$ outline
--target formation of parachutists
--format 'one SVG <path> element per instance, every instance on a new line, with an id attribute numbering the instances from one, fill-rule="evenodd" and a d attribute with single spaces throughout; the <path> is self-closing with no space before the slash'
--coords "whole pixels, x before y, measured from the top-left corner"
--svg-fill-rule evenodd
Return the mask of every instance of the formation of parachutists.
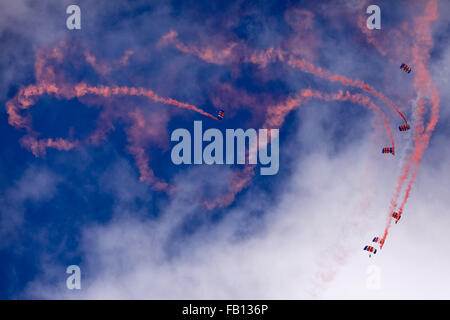
<path id="1" fill-rule="evenodd" d="M 374 237 L 372 241 L 374 243 L 373 246 L 366 245 L 363 249 L 365 251 L 369 252 L 369 257 L 371 257 L 371 254 L 377 254 L 377 249 L 373 247 L 378 244 L 381 250 L 382 244 L 382 239 L 378 237 Z M 382 148 L 382 153 L 385 154 L 390 154 L 395 155 L 395 151 L 393 147 L 386 147 Z M 401 63 L 400 69 L 401 69 L 408 73 L 411 73 L 412 69 L 411 67 L 403 63 L 402 65 Z M 393 212 L 391 217 L 395 220 L 395 224 L 397 224 L 401 217 L 401 215 L 397 212 Z M 402 131 L 406 131 L 410 129 L 410 127 L 407 123 L 399 126 L 399 130 Z"/>
<path id="2" fill-rule="evenodd" d="M 382 239 L 379 237 L 374 237 L 372 241 L 374 244 L 371 246 L 367 245 L 362 249 L 365 251 L 369 252 L 369 257 L 371 257 L 371 253 L 376 254 L 378 250 L 373 246 L 377 245 L 381 247 L 380 248 L 381 250 L 382 243 Z M 382 149 L 382 153 L 385 154 L 390 154 L 395 155 L 395 152 L 394 147 L 383 147 Z M 403 63 L 402 65 L 401 63 L 400 69 L 401 69 L 408 73 L 411 73 L 412 69 L 411 67 Z M 401 215 L 397 212 L 393 212 L 391 217 L 395 220 L 395 224 L 397 224 L 401 217 Z M 409 124 L 405 123 L 407 124 L 401 125 L 399 127 L 399 131 L 408 131 L 410 128 Z M 218 120 L 222 120 L 224 116 L 224 111 L 219 109 L 218 114 L 216 119 Z"/>

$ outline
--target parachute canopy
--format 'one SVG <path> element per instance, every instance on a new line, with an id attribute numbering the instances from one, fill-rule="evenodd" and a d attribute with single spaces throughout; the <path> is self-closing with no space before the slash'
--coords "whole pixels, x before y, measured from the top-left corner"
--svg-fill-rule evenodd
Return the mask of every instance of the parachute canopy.
<path id="1" fill-rule="evenodd" d="M 366 245 L 363 250 L 365 251 L 369 251 L 368 252 L 376 254 L 377 252 L 377 251 L 374 247 L 370 246 L 368 246 Z"/>
<path id="2" fill-rule="evenodd" d="M 391 147 L 386 147 L 382 148 L 382 153 L 385 154 L 390 153 L 394 155 L 394 149 Z"/>
<path id="3" fill-rule="evenodd" d="M 410 127 L 407 123 L 406 125 L 400 125 L 399 128 L 400 131 L 406 131 L 410 129 Z"/>
<path id="4" fill-rule="evenodd" d="M 405 72 L 410 73 L 411 73 L 412 70 L 411 67 L 403 63 L 400 67 L 401 70 L 402 68 Z"/>
<path id="5" fill-rule="evenodd" d="M 222 120 L 224 116 L 224 111 L 223 110 L 219 110 L 218 113 L 217 119 L 220 120 Z"/>
<path id="6" fill-rule="evenodd" d="M 393 212 L 392 217 L 392 218 L 396 219 L 395 223 L 396 223 L 400 220 L 401 216 L 399 213 L 395 212 Z"/>

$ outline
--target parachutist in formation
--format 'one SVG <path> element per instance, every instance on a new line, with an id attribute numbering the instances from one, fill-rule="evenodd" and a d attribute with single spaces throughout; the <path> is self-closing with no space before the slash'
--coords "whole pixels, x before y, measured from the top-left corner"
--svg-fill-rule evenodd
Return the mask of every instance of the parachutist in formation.
<path id="1" fill-rule="evenodd" d="M 382 154 L 390 154 L 395 155 L 395 152 L 394 147 L 383 147 L 382 150 Z M 407 122 L 405 118 L 403 118 L 405 122 L 405 124 L 399 126 L 399 131 L 403 132 L 409 130 L 410 126 Z M 380 250 L 384 244 L 384 240 L 378 237 L 374 237 L 372 241 L 372 242 L 381 244 L 380 245 Z M 400 219 L 401 216 L 402 215 L 396 212 L 393 212 L 392 216 L 395 220 L 396 225 Z M 374 254 L 378 251 L 377 250 L 370 246 L 366 246 L 365 245 L 364 250 Z M 406 72 L 409 73 L 412 71 L 411 67 L 410 67 L 405 64 L 403 64 L 399 67 L 402 69 Z M 371 254 L 369 254 L 369 257 L 371 257 Z"/>
<path id="2" fill-rule="evenodd" d="M 382 153 L 385 154 L 389 153 L 393 155 L 395 155 L 394 148 L 392 147 L 385 147 L 382 149 Z"/>
<path id="3" fill-rule="evenodd" d="M 218 113 L 217 119 L 220 120 L 222 120 L 224 116 L 224 111 L 223 110 L 219 110 Z"/>
<path id="4" fill-rule="evenodd" d="M 399 126 L 399 131 L 406 131 L 410 129 L 410 126 L 407 124 Z"/>
<path id="5" fill-rule="evenodd" d="M 382 239 L 378 237 L 374 237 L 372 241 L 373 242 L 377 243 L 381 243 L 381 241 Z"/>
<path id="6" fill-rule="evenodd" d="M 397 224 L 401 217 L 401 215 L 399 213 L 395 212 L 393 212 L 392 217 L 393 218 L 395 219 L 395 223 Z"/>
<path id="7" fill-rule="evenodd" d="M 400 69 L 403 69 L 405 72 L 410 73 L 411 73 L 412 70 L 411 67 L 403 63 L 402 65 L 401 63 Z"/>
<path id="8" fill-rule="evenodd" d="M 383 147 L 382 149 L 382 153 L 385 154 L 390 154 L 395 155 L 395 152 L 394 147 Z M 399 126 L 399 131 L 404 132 L 410 130 L 410 126 L 407 122 L 405 118 L 403 117 L 405 124 Z M 412 69 L 411 67 L 403 63 L 402 63 L 400 67 L 400 69 L 401 69 L 408 73 L 411 73 Z M 379 238 L 380 237 L 374 237 L 372 241 L 372 242 L 381 244 L 380 245 L 380 250 L 384 244 L 384 240 Z M 401 215 L 401 213 L 393 212 L 391 217 L 395 220 L 396 225 L 400 219 Z M 375 254 L 377 250 L 370 246 L 366 246 L 365 245 L 364 250 Z M 371 255 L 368 256 L 371 257 Z"/>
<path id="9" fill-rule="evenodd" d="M 377 253 L 377 249 L 373 248 L 375 247 L 369 246 L 366 245 L 363 250 L 366 251 L 370 252 L 369 253 L 369 258 L 371 257 L 371 253 L 375 254 Z"/>

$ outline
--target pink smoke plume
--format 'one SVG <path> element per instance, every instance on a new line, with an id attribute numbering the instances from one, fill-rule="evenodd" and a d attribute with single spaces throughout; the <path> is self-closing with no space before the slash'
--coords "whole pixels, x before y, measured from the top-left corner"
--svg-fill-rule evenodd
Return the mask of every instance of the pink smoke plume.
<path id="1" fill-rule="evenodd" d="M 282 126 L 286 117 L 292 111 L 301 106 L 310 99 L 316 99 L 324 101 L 348 101 L 352 103 L 360 105 L 374 111 L 383 121 L 387 134 L 393 147 L 395 147 L 393 135 L 389 126 L 388 120 L 383 111 L 367 97 L 361 94 L 352 94 L 348 91 L 339 91 L 333 94 L 324 93 L 318 90 L 304 89 L 293 97 L 289 97 L 283 102 L 272 106 L 267 109 L 266 118 L 263 125 L 264 128 L 278 128 Z M 204 206 L 209 209 L 217 207 L 222 207 L 230 205 L 234 200 L 237 194 L 243 190 L 250 182 L 254 174 L 254 166 L 249 165 L 242 170 L 234 173 L 228 192 L 220 198 L 210 201 L 205 201 Z M 251 149 L 257 146 L 250 146 Z"/>
<path id="2" fill-rule="evenodd" d="M 107 110 L 112 108 L 106 108 L 100 115 L 97 128 L 86 141 L 81 142 L 77 139 L 51 138 L 39 138 L 40 134 L 32 128 L 31 118 L 29 114 L 23 115 L 24 111 L 30 108 L 43 96 L 53 96 L 59 99 L 64 99 L 98 97 L 104 99 L 110 99 L 114 97 L 134 96 L 147 98 L 154 102 L 173 106 L 194 111 L 213 119 L 218 118 L 192 105 L 169 98 L 161 97 L 149 89 L 140 87 L 110 86 L 91 86 L 84 82 L 74 83 L 66 79 L 64 75 L 58 68 L 73 48 L 69 46 L 67 40 L 63 39 L 56 47 L 42 48 L 36 52 L 35 69 L 36 83 L 21 87 L 15 96 L 6 103 L 6 108 L 9 124 L 17 128 L 26 130 L 26 134 L 21 140 L 22 145 L 33 153 L 36 157 L 45 155 L 48 148 L 67 151 L 75 148 L 83 144 L 96 144 L 105 139 L 107 133 L 114 128 L 111 118 L 123 118 L 131 122 L 127 132 L 127 138 L 130 143 L 128 150 L 134 157 L 140 173 L 140 180 L 152 185 L 155 190 L 168 191 L 174 190 L 168 184 L 155 176 L 153 171 L 149 166 L 149 156 L 144 145 L 150 141 L 154 141 L 160 138 L 161 133 L 156 131 L 155 121 L 160 115 L 154 114 L 149 118 L 144 118 L 139 110 L 121 111 Z M 97 72 L 106 74 L 112 70 L 103 68 L 109 64 L 94 58 L 85 52 L 87 61 Z M 133 51 L 126 51 L 124 56 L 117 62 L 111 65 L 125 65 Z M 151 118 L 155 119 L 151 127 L 147 122 Z"/>
<path id="3" fill-rule="evenodd" d="M 300 58 L 293 54 L 281 48 L 270 48 L 266 50 L 258 51 L 253 51 L 241 44 L 232 43 L 225 49 L 217 49 L 210 47 L 200 48 L 194 45 L 187 45 L 178 40 L 178 34 L 172 30 L 168 34 L 164 35 L 160 41 L 160 45 L 163 46 L 170 44 L 174 45 L 177 49 L 184 53 L 194 55 L 207 62 L 216 64 L 233 63 L 238 61 L 254 63 L 264 68 L 269 64 L 279 61 L 286 63 L 292 67 L 298 68 L 304 72 L 312 74 L 320 78 L 323 78 L 333 82 L 339 82 L 344 85 L 361 89 L 368 92 L 388 105 L 400 116 L 407 126 L 407 121 L 404 115 L 394 103 L 379 91 L 359 79 L 353 79 L 340 75 L 333 74 L 328 70 L 315 66 L 304 58 Z M 310 15 L 305 16 L 310 17 Z"/>

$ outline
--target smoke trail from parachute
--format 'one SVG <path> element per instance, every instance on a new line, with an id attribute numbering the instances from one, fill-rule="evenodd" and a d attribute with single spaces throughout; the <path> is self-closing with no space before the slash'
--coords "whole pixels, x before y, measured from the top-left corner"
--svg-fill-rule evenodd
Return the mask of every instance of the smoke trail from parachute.
<path id="1" fill-rule="evenodd" d="M 263 51 L 250 53 L 250 55 L 246 54 L 250 49 L 246 48 L 243 49 L 233 55 L 233 49 L 239 49 L 236 43 L 231 43 L 226 49 L 220 50 L 214 50 L 209 47 L 203 48 L 199 48 L 193 45 L 187 45 L 178 40 L 176 31 L 171 30 L 168 34 L 164 35 L 160 41 L 158 46 L 163 46 L 170 43 L 181 52 L 194 55 L 207 62 L 221 65 L 233 61 L 240 61 L 254 63 L 264 68 L 270 63 L 278 61 L 286 63 L 292 67 L 298 68 L 304 72 L 312 74 L 320 78 L 326 79 L 333 82 L 339 82 L 347 86 L 358 88 L 368 92 L 378 99 L 382 101 L 392 108 L 402 119 L 406 125 L 409 125 L 404 115 L 394 103 L 380 92 L 370 86 L 363 81 L 358 79 L 351 79 L 341 75 L 336 75 L 327 70 L 315 66 L 311 63 L 302 58 L 298 58 L 288 53 L 281 49 L 271 48 Z M 239 56 L 241 54 L 245 55 L 243 57 Z"/>
<path id="2" fill-rule="evenodd" d="M 19 114 L 20 110 L 27 109 L 34 105 L 39 97 L 45 94 L 54 95 L 59 98 L 63 98 L 70 99 L 75 97 L 79 98 L 88 95 L 94 95 L 103 97 L 122 96 L 141 96 L 149 98 L 153 101 L 161 103 L 191 110 L 216 120 L 216 117 L 190 104 L 184 103 L 171 98 L 164 98 L 159 96 L 152 90 L 140 87 L 108 86 L 89 86 L 85 83 L 80 83 L 74 86 L 72 91 L 64 87 L 59 87 L 54 84 L 43 82 L 37 85 L 30 85 L 20 89 L 17 95 L 6 103 L 6 107 L 9 117 L 8 122 L 13 126 L 19 128 L 26 128 L 28 132 L 32 131 L 30 123 L 30 117 L 24 117 Z M 43 149 L 50 147 L 62 150 L 68 150 L 76 146 L 76 143 L 69 143 L 65 140 L 61 138 L 55 139 L 48 139 L 44 141 L 33 142 L 32 136 L 26 140 L 26 145 L 29 146 L 35 155 L 42 153 Z"/>
<path id="3" fill-rule="evenodd" d="M 211 118 L 218 119 L 215 117 L 194 106 L 179 102 L 175 100 L 158 97 L 153 91 L 142 88 L 124 87 L 109 87 L 105 86 L 97 87 L 88 87 L 85 83 L 81 83 L 76 86 L 76 95 L 69 94 L 69 96 L 81 96 L 93 94 L 105 97 L 112 95 L 125 95 L 146 96 L 155 101 L 193 110 Z M 387 103 L 400 113 L 394 104 L 380 93 L 370 87 L 362 81 L 349 79 L 345 77 L 332 74 L 328 71 L 317 68 L 303 60 L 291 58 L 290 64 L 295 65 L 305 71 L 332 81 L 338 81 L 344 84 L 362 89 L 371 93 L 376 97 Z M 168 36 L 162 40 L 168 42 L 176 40 L 176 47 L 183 52 L 196 55 L 208 62 L 217 63 L 213 50 L 197 50 L 189 49 L 189 46 L 184 45 L 176 39 L 177 34 L 173 32 Z M 268 60 L 274 59 L 278 59 L 282 61 L 286 60 L 285 55 L 282 51 L 273 49 L 268 51 L 263 55 L 258 57 L 254 55 L 250 58 L 253 62 L 264 66 Z M 26 118 L 21 117 L 18 112 L 18 109 L 25 109 L 29 107 L 29 97 L 26 97 L 23 104 L 19 104 L 18 108 L 8 108 L 9 120 L 19 126 L 26 126 Z M 222 62 L 233 57 L 233 50 L 235 43 L 224 50 L 224 53 L 221 58 Z M 47 147 L 55 147 L 55 142 L 43 143 L 39 141 L 37 150 L 45 149 Z M 394 148 L 394 142 L 389 128 L 388 132 L 393 146 Z M 61 147 L 62 151 L 69 147 L 74 147 L 67 143 L 65 147 Z M 47 89 L 48 94 L 54 93 L 55 88 L 51 88 L 52 90 Z M 241 186 L 235 190 L 242 190 Z M 62 139 L 59 142 L 68 142 Z M 236 184 L 242 185 L 241 181 Z M 387 121 L 384 116 L 385 125 Z M 302 68 L 303 64 L 307 67 Z M 302 61 L 300 65 L 297 62 Z"/>
<path id="4" fill-rule="evenodd" d="M 270 48 L 264 51 L 254 52 L 248 55 L 249 49 L 234 43 L 221 50 L 216 50 L 212 47 L 200 48 L 193 45 L 187 45 L 181 42 L 176 31 L 172 30 L 162 37 L 159 43 L 159 47 L 165 46 L 171 44 L 181 52 L 194 55 L 207 62 L 222 65 L 227 63 L 240 62 L 248 62 L 256 64 L 264 68 L 270 63 L 278 61 L 285 62 L 292 67 L 300 68 L 303 71 L 334 82 L 339 82 L 347 86 L 358 88 L 370 93 L 374 96 L 388 105 L 398 113 L 406 125 L 408 124 L 405 117 L 394 103 L 387 98 L 380 92 L 374 89 L 363 81 L 350 79 L 346 77 L 332 74 L 330 71 L 317 68 L 312 64 L 303 59 L 298 58 L 286 53 L 281 49 Z M 266 121 L 265 126 L 273 127 L 284 122 L 284 118 L 289 111 L 297 106 L 301 102 L 299 98 L 289 98 L 286 104 L 281 104 L 278 109 L 273 109 L 268 111 L 270 117 Z M 353 95 L 351 99 L 355 102 L 356 97 L 367 106 L 374 109 L 382 118 L 393 148 L 395 151 L 395 146 L 393 136 L 386 117 L 382 111 L 369 100 L 363 101 L 367 98 L 362 95 L 357 96 Z M 245 185 L 239 178 L 237 184 L 239 188 L 232 188 L 233 197 L 228 197 L 232 201 L 236 192 L 240 192 L 249 180 L 248 175 L 244 175 Z M 321 96 L 315 92 L 316 98 L 322 98 L 325 100 L 332 100 L 330 97 L 325 95 Z M 224 201 L 229 205 L 230 201 Z M 308 91 L 303 92 L 305 95 Z"/>
<path id="5" fill-rule="evenodd" d="M 399 208 L 400 217 L 409 197 L 412 187 L 415 182 L 423 152 L 428 145 L 431 134 L 438 120 L 439 102 L 438 93 L 425 67 L 425 61 L 429 51 L 425 53 L 420 52 L 416 42 L 413 55 L 413 63 L 416 69 L 415 87 L 431 87 L 432 94 L 431 101 L 431 117 L 426 129 L 419 124 L 423 119 L 426 111 L 423 93 L 418 90 L 419 102 L 414 114 L 418 120 L 414 127 L 414 151 L 407 159 L 402 168 L 390 205 L 390 209 L 387 226 L 381 242 L 381 247 L 383 246 L 392 220 L 391 215 L 396 206 L 405 182 L 408 181 L 404 196 Z M 281 50 L 271 48 L 259 54 L 254 54 L 248 59 L 234 59 L 229 52 L 216 60 L 211 56 L 214 50 L 201 50 L 193 46 L 184 45 L 177 38 L 175 46 L 182 52 L 196 55 L 200 58 L 211 63 L 224 64 L 226 59 L 236 61 L 249 61 L 265 68 L 268 63 L 278 61 L 287 61 L 290 66 L 299 68 L 303 71 L 328 80 L 364 90 L 385 103 L 394 110 L 402 119 L 407 126 L 408 124 L 406 118 L 396 105 L 381 93 L 362 81 L 350 79 L 339 75 L 334 75 L 330 72 L 316 67 L 305 60 L 290 56 L 286 56 Z M 416 24 L 416 37 L 426 41 L 431 45 L 431 34 L 429 30 L 429 23 L 437 19 L 437 2 L 433 0 L 427 4 L 423 20 Z M 282 124 L 287 113 L 304 102 L 306 97 L 302 96 L 298 98 L 289 98 L 285 104 L 280 104 L 278 110 L 269 110 L 273 118 L 270 118 L 271 124 L 276 123 Z M 390 130 L 388 130 L 390 138 L 393 142 Z M 175 38 L 177 34 L 171 34 Z"/>
<path id="6" fill-rule="evenodd" d="M 372 102 L 370 98 L 361 94 L 352 94 L 348 91 L 341 90 L 333 94 L 324 93 L 318 90 L 307 89 L 303 89 L 297 95 L 287 98 L 284 102 L 268 108 L 265 121 L 262 128 L 278 128 L 282 126 L 287 115 L 292 111 L 298 108 L 311 99 L 316 99 L 326 101 L 346 101 L 363 106 L 375 112 L 382 119 L 388 136 L 394 148 L 394 141 L 392 132 L 389 126 L 388 120 L 385 114 L 377 105 Z M 241 192 L 248 184 L 254 175 L 254 165 L 249 165 L 243 170 L 233 175 L 231 186 L 227 194 L 213 201 L 206 201 L 203 203 L 206 208 L 210 209 L 227 206 L 233 202 L 237 193 Z M 260 149 L 266 147 L 259 141 L 257 145 L 251 145 L 247 154 L 250 163 L 250 157 L 256 154 L 255 149 L 259 146 Z"/>
<path id="7" fill-rule="evenodd" d="M 171 98 L 164 98 L 159 96 L 152 90 L 140 87 L 108 86 L 90 86 L 83 82 L 76 84 L 65 78 L 63 71 L 63 62 L 72 53 L 74 48 L 79 49 L 80 45 L 71 43 L 65 37 L 56 46 L 39 48 L 36 53 L 34 64 L 36 83 L 20 88 L 14 97 L 6 102 L 6 110 L 9 124 L 18 129 L 23 129 L 27 132 L 20 140 L 21 145 L 32 152 L 37 157 L 45 155 L 48 148 L 68 151 L 83 145 L 97 144 L 102 140 L 106 139 L 106 134 L 114 128 L 112 118 L 123 118 L 131 122 L 131 127 L 127 128 L 127 139 L 130 144 L 127 148 L 134 158 L 140 175 L 139 180 L 151 185 L 153 189 L 170 193 L 174 190 L 173 186 L 169 186 L 166 182 L 156 177 L 148 163 L 150 159 L 145 146 L 149 140 L 161 135 L 155 134 L 154 123 L 150 127 L 139 110 L 114 110 L 109 106 L 103 110 L 98 119 L 98 126 L 92 134 L 83 142 L 73 138 L 65 139 L 60 137 L 54 138 L 39 138 L 40 133 L 32 128 L 31 115 L 22 112 L 36 104 L 40 97 L 45 95 L 54 96 L 59 99 L 68 99 L 95 96 L 104 98 L 126 96 L 137 96 L 146 97 L 156 102 L 191 110 L 218 121 L 218 118 L 190 104 L 184 103 Z M 98 73 L 104 76 L 115 69 L 128 64 L 128 59 L 134 52 L 129 49 L 121 59 L 110 63 L 97 60 L 85 47 L 84 51 L 86 62 Z M 108 105 L 113 101 L 107 99 Z M 159 115 L 154 113 L 153 118 Z"/>
<path id="8" fill-rule="evenodd" d="M 156 102 L 183 108 L 189 109 L 216 120 L 216 117 L 192 105 L 175 100 L 171 98 L 164 98 L 159 96 L 155 93 L 152 90 L 140 87 L 110 86 L 89 86 L 84 82 L 74 85 L 74 91 L 71 95 L 66 93 L 55 84 L 44 83 L 36 85 L 31 85 L 20 90 L 17 96 L 17 103 L 15 104 L 10 101 L 7 104 L 7 110 L 9 117 L 9 123 L 14 126 L 19 127 L 25 127 L 26 120 L 19 115 L 18 110 L 28 108 L 36 102 L 32 99 L 38 97 L 44 94 L 54 94 L 58 97 L 71 98 L 76 97 L 78 98 L 89 94 L 106 97 L 117 96 L 144 96 Z"/>
<path id="9" fill-rule="evenodd" d="M 376 90 L 361 80 L 356 80 L 348 78 L 344 76 L 332 74 L 330 71 L 321 68 L 317 68 L 312 64 L 303 59 L 296 58 L 291 56 L 288 61 L 288 64 L 294 67 L 300 68 L 303 71 L 314 75 L 321 78 L 324 78 L 333 82 L 339 82 L 347 86 L 354 87 L 364 90 L 370 93 L 376 97 L 384 102 L 396 111 L 402 118 L 406 125 L 408 124 L 406 118 L 395 104 L 387 98 L 380 92 Z"/>
<path id="10" fill-rule="evenodd" d="M 404 166 L 402 176 L 400 176 L 396 191 L 391 202 L 391 209 L 389 215 L 389 219 L 382 238 L 381 247 L 383 246 L 388 235 L 392 221 L 391 216 L 392 212 L 395 207 L 399 194 L 398 190 L 401 189 L 403 183 L 407 178 L 407 172 L 412 168 L 411 176 L 406 188 L 404 196 L 399 208 L 399 216 L 400 218 L 410 194 L 412 187 L 416 180 L 421 160 L 424 152 L 428 145 L 432 134 L 438 121 L 440 100 L 439 99 L 439 93 L 436 86 L 432 80 L 431 76 L 426 68 L 426 64 L 429 59 L 429 53 L 433 44 L 430 24 L 434 21 L 438 19 L 438 8 L 436 0 L 430 0 L 427 4 L 423 16 L 416 18 L 415 25 L 415 39 L 412 52 L 415 69 L 414 87 L 417 93 L 419 100 L 415 111 L 417 122 L 414 128 L 414 149 Z M 424 124 L 424 117 L 426 113 L 426 103 L 428 99 L 431 104 L 431 112 L 429 121 L 426 128 Z"/>
<path id="11" fill-rule="evenodd" d="M 352 94 L 348 91 L 341 90 L 333 94 L 324 93 L 318 90 L 307 89 L 303 89 L 294 97 L 290 98 L 283 104 L 278 105 L 268 110 L 268 118 L 266 119 L 265 126 L 272 127 L 277 127 L 281 126 L 288 112 L 296 108 L 302 103 L 304 99 L 314 98 L 315 99 L 327 101 L 347 101 L 364 106 L 374 111 L 382 120 L 391 143 L 392 147 L 395 148 L 395 144 L 392 132 L 389 125 L 388 119 L 384 113 L 377 105 L 372 102 L 370 98 L 361 94 Z"/>

